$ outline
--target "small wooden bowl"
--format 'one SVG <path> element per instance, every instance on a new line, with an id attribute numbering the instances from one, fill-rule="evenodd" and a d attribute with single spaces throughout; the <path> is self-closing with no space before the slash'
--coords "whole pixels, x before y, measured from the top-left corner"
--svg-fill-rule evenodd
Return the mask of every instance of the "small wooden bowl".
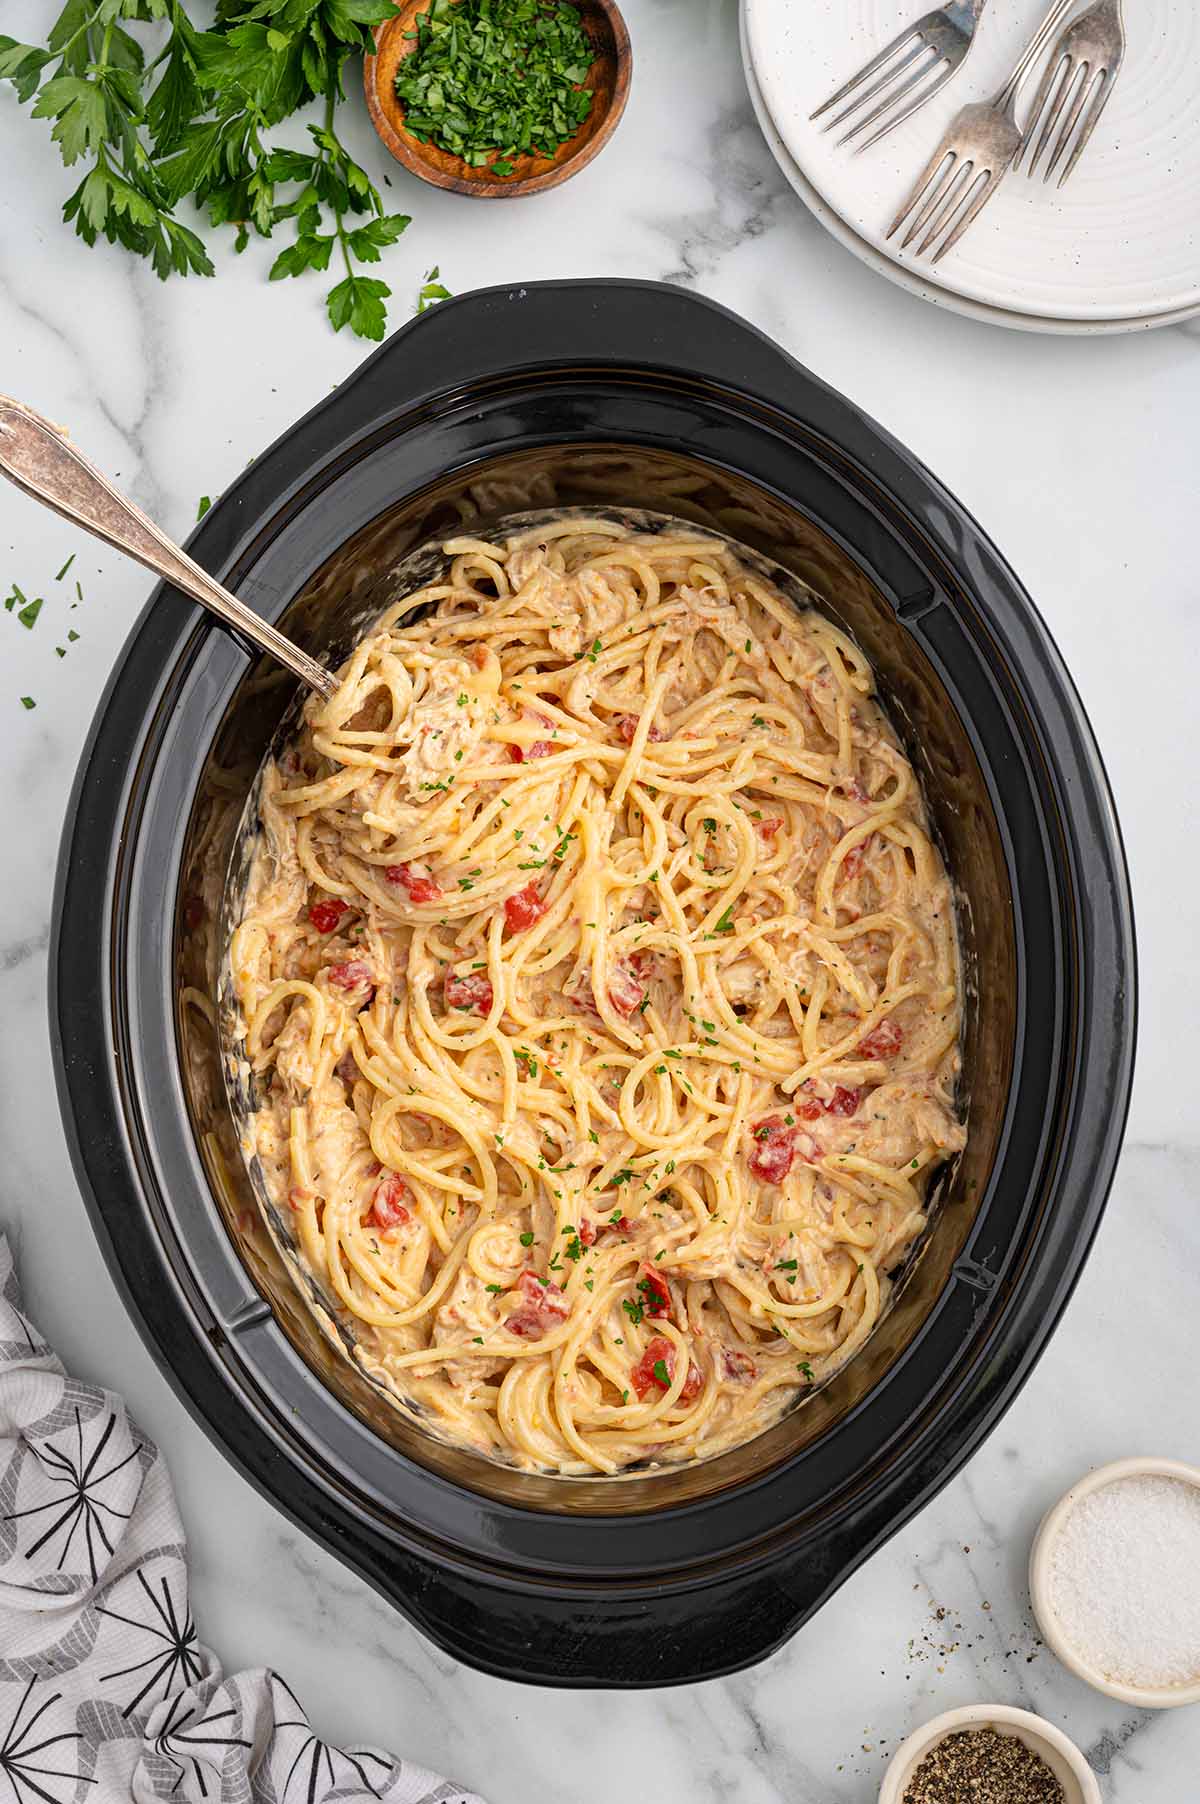
<path id="1" fill-rule="evenodd" d="M 431 0 L 401 0 L 397 13 L 375 28 L 375 54 L 364 59 L 364 85 L 368 111 L 379 137 L 394 157 L 420 178 L 438 187 L 479 198 L 510 198 L 544 191 L 562 183 L 593 160 L 615 130 L 626 104 L 632 69 L 632 54 L 628 31 L 615 0 L 573 0 L 595 53 L 585 86 L 595 91 L 588 115 L 574 136 L 548 157 L 526 155 L 513 158 L 514 174 L 504 178 L 494 177 L 486 167 L 476 167 L 430 143 L 422 143 L 405 128 L 403 107 L 394 88 L 400 61 L 417 47 L 413 36 L 415 16 L 428 9 Z"/>

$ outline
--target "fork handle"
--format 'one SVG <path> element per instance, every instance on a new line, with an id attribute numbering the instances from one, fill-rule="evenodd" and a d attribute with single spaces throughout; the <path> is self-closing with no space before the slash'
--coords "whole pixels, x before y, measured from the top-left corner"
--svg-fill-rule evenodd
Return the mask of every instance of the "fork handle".
<path id="1" fill-rule="evenodd" d="M 64 430 L 20 402 L 0 394 L 0 475 L 6 476 L 31 497 L 143 565 L 216 615 L 246 641 L 276 658 L 304 682 L 327 698 L 336 691 L 335 677 L 224 588 L 111 483 L 71 442 Z"/>
<path id="2" fill-rule="evenodd" d="M 1010 109 L 1014 104 L 1020 89 L 1035 62 L 1058 25 L 1074 4 L 1074 0 L 1054 0 L 1039 29 L 1027 46 L 1005 86 L 996 97 L 995 106 L 1005 110 Z"/>

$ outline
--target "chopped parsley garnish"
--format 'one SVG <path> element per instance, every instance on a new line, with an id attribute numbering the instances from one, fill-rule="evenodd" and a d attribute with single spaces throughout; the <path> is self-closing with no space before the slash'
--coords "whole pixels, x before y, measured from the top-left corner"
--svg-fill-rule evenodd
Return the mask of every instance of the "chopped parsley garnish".
<path id="1" fill-rule="evenodd" d="M 795 1257 L 789 1260 L 782 1260 L 777 1262 L 774 1269 L 778 1271 L 792 1272 L 796 1272 L 798 1268 L 798 1261 Z"/>
<path id="2" fill-rule="evenodd" d="M 77 554 L 72 553 L 56 575 L 55 581 L 62 581 L 66 575 L 74 561 Z"/>
<path id="3" fill-rule="evenodd" d="M 706 817 L 702 821 L 702 826 L 707 834 L 716 834 L 717 826 L 716 818 Z"/>
<path id="4" fill-rule="evenodd" d="M 665 1388 L 669 1390 L 671 1382 L 671 1376 L 665 1361 L 661 1359 L 654 1361 L 653 1374 L 657 1382 Z"/>
<path id="5" fill-rule="evenodd" d="M 20 699 L 22 707 L 27 710 L 32 710 L 37 706 L 36 701 L 31 697 L 23 695 Z"/>
<path id="6" fill-rule="evenodd" d="M 733 904 L 730 904 L 722 914 L 715 925 L 714 932 L 719 935 L 735 931 L 732 915 Z"/>
<path id="7" fill-rule="evenodd" d="M 811 1365 L 808 1361 L 798 1362 L 797 1369 L 809 1384 L 815 1381 Z"/>
<path id="8" fill-rule="evenodd" d="M 629 1299 L 624 1299 L 621 1306 L 634 1325 L 640 1324 L 644 1315 L 644 1305 Z"/>
<path id="9" fill-rule="evenodd" d="M 422 285 L 418 292 L 416 311 L 420 315 L 438 302 L 452 297 L 451 292 L 439 280 L 440 270 L 435 266 L 427 272 Z"/>
<path id="10" fill-rule="evenodd" d="M 43 598 L 38 597 L 28 603 L 17 612 L 17 618 L 24 627 L 31 631 L 36 622 L 44 603 Z"/>
<path id="11" fill-rule="evenodd" d="M 501 179 L 514 173 L 514 156 L 549 155 L 578 131 L 590 109 L 593 90 L 583 87 L 593 60 L 592 48 L 575 6 L 524 0 L 434 0 L 416 19 L 416 47 L 400 64 L 395 90 L 405 109 L 406 128 L 421 142 L 431 142 L 475 167 L 488 166 Z"/>
<path id="12" fill-rule="evenodd" d="M 203 519 L 212 506 L 212 499 L 207 495 L 203 495 L 199 500 L 196 517 L 197 522 Z"/>
<path id="13" fill-rule="evenodd" d="M 485 1287 L 488 1292 L 492 1294 L 503 1294 L 504 1288 L 501 1284 L 489 1283 Z"/>
<path id="14" fill-rule="evenodd" d="M 535 1237 L 533 1231 L 524 1231 L 519 1237 L 521 1246 L 528 1247 L 532 1245 Z"/>

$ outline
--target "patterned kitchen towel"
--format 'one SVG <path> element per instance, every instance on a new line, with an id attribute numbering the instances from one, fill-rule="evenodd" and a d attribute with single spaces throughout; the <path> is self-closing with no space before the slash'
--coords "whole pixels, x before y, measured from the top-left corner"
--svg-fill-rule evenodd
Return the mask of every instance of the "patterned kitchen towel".
<path id="1" fill-rule="evenodd" d="M 198 1642 L 189 1606 L 185 1540 L 168 1473 L 156 1448 L 131 1422 L 121 1398 L 72 1379 L 23 1314 L 8 1241 L 0 1235 L 0 1743 L 3 1804 L 142 1804 L 161 1799 L 180 1804 L 316 1804 L 375 1799 L 387 1804 L 481 1804 L 481 1800 L 429 1772 L 376 1748 L 338 1749 L 316 1738 L 296 1697 L 277 1673 L 259 1669 L 223 1678 L 217 1660 Z"/>

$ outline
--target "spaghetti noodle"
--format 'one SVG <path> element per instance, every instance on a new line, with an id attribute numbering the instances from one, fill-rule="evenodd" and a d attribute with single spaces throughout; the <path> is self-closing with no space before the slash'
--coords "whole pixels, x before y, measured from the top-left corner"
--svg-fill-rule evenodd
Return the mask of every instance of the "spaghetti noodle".
<path id="1" fill-rule="evenodd" d="M 599 1473 L 710 1455 L 757 1432 L 861 1346 L 886 1304 L 892 1274 L 923 1227 L 930 1173 L 965 1142 L 954 1104 L 961 994 L 953 900 L 913 771 L 874 696 L 871 670 L 856 646 L 816 610 L 803 612 L 725 544 L 676 521 L 657 532 L 566 514 L 493 543 L 463 537 L 446 543 L 446 578 L 397 602 L 345 664 L 333 699 L 310 698 L 299 737 L 263 774 L 260 840 L 230 959 L 259 1106 L 252 1141 L 272 1198 L 289 1206 L 300 1256 L 353 1325 L 358 1358 L 442 1434 L 529 1469 Z"/>

